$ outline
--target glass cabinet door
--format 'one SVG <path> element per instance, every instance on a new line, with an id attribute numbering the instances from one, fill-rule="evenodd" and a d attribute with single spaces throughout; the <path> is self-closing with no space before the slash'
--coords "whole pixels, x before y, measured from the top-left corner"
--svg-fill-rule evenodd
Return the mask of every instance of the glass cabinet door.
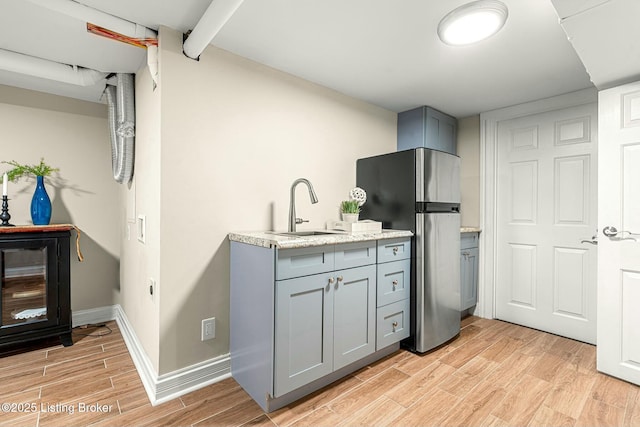
<path id="1" fill-rule="evenodd" d="M 45 239 L 36 241 L 12 242 L 10 246 L 5 244 L 0 244 L 0 263 L 1 285 L 0 301 L 1 315 L 0 333 L 18 330 L 21 326 L 34 327 L 34 323 L 48 325 L 56 322 L 57 312 L 51 312 L 57 309 L 57 298 L 54 291 L 51 296 L 51 280 L 56 281 L 56 263 L 49 260 L 56 260 L 56 240 Z"/>

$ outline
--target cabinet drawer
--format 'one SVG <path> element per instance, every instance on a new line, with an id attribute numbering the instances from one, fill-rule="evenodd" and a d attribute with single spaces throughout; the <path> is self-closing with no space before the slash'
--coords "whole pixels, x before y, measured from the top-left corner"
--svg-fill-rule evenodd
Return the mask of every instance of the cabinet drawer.
<path id="1" fill-rule="evenodd" d="M 478 233 L 463 233 L 462 235 L 461 233 L 461 238 L 460 245 L 461 249 L 475 248 L 478 247 L 478 243 L 479 235 Z"/>
<path id="2" fill-rule="evenodd" d="M 368 241 L 364 242 L 358 242 L 342 244 L 335 246 L 335 260 L 334 264 L 336 270 L 357 267 L 376 263 L 376 241 Z"/>
<path id="3" fill-rule="evenodd" d="M 411 250 L 411 238 L 399 238 L 397 239 L 389 239 L 379 240 L 377 246 L 377 251 L 378 263 L 382 263 L 410 258 Z"/>
<path id="4" fill-rule="evenodd" d="M 377 309 L 377 331 L 376 350 L 379 350 L 408 337 L 410 332 L 410 314 L 409 299 L 405 299 L 385 306 Z"/>
<path id="5" fill-rule="evenodd" d="M 277 254 L 276 273 L 276 280 L 280 280 L 326 272 L 334 270 L 334 246 L 321 246 L 313 247 L 301 248 L 278 250 Z"/>
<path id="6" fill-rule="evenodd" d="M 377 306 L 379 307 L 408 298 L 409 298 L 410 276 L 410 259 L 407 259 L 399 261 L 391 262 L 378 265 L 377 278 Z"/>

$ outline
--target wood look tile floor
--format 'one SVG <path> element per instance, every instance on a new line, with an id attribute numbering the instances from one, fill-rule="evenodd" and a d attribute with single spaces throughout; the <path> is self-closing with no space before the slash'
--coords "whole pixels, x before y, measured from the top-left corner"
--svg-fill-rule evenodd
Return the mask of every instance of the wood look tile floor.
<path id="1" fill-rule="evenodd" d="M 107 322 L 113 333 L 97 337 L 79 334 L 104 334 L 107 328 L 75 329 L 73 346 L 65 348 L 55 343 L 50 347 L 38 347 L 13 353 L 5 350 L 0 357 L 0 426 L 356 426 L 640 426 L 640 387 L 595 372 L 595 346 L 503 322 L 469 317 L 463 321 L 463 328 L 457 340 L 428 354 L 420 355 L 399 351 L 287 407 L 266 415 L 233 379 L 227 379 L 153 408 L 149 402 L 116 323 Z"/>

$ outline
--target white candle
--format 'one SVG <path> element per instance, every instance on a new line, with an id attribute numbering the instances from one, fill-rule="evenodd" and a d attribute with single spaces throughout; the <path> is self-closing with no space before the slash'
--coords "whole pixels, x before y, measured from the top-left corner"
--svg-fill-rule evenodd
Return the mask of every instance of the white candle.
<path id="1" fill-rule="evenodd" d="M 3 178 L 3 196 L 7 196 L 8 182 L 8 177 L 7 173 L 4 173 Z"/>

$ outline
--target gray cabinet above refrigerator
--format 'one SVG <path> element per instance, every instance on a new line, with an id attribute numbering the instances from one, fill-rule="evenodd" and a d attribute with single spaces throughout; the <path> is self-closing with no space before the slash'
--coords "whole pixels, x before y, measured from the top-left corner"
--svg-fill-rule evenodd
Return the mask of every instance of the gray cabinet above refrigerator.
<path id="1" fill-rule="evenodd" d="M 442 151 L 453 154 L 457 154 L 456 146 L 457 134 L 457 119 L 430 107 L 425 106 L 398 113 L 397 132 L 397 151 L 419 148 L 428 148 Z"/>

